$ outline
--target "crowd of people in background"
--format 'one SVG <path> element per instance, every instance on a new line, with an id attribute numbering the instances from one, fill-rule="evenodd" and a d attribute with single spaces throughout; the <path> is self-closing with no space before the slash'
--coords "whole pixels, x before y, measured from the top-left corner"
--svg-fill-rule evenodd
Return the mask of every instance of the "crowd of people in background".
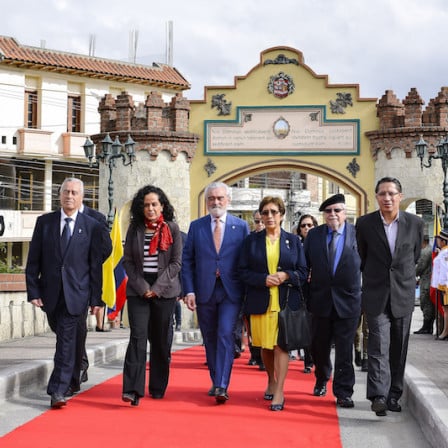
<path id="1" fill-rule="evenodd" d="M 283 411 L 286 400 L 284 387 L 293 354 L 279 343 L 279 312 L 287 305 L 297 310 L 303 292 L 310 315 L 312 345 L 298 349 L 305 375 L 314 372 L 315 384 L 311 394 L 318 398 L 326 395 L 328 382 L 332 378 L 332 389 L 338 407 L 352 408 L 356 365 L 367 373 L 367 398 L 375 415 L 384 416 L 388 411 L 399 412 L 412 313 L 415 305 L 416 277 L 419 283 L 423 325 L 415 334 L 432 334 L 436 317 L 429 287 L 439 290 L 444 317 L 438 339 L 448 340 L 448 300 L 445 293 L 448 284 L 448 229 L 435 236 L 439 253 L 435 260 L 421 218 L 399 209 L 403 195 L 400 181 L 386 176 L 378 181 L 375 188 L 378 210 L 360 217 L 354 225 L 347 221 L 345 195 L 337 194 L 325 199 L 320 206 L 322 225 L 313 215 L 301 214 L 297 227 L 288 233 L 283 227 L 286 210 L 283 200 L 276 196 L 264 196 L 253 213 L 251 225 L 228 212 L 232 191 L 226 183 L 214 182 L 204 190 L 208 214 L 191 222 L 187 235 L 180 231 L 173 206 L 163 190 L 151 184 L 139 189 L 132 200 L 129 225 L 124 246 L 124 265 L 128 278 L 126 293 L 130 332 L 129 342 L 124 361 L 122 399 L 136 407 L 147 390 L 152 399 L 162 399 L 168 389 L 173 331 L 181 331 L 182 303 L 196 314 L 203 340 L 210 384 L 203 389 L 219 406 L 229 401 L 233 363 L 244 349 L 241 335 L 246 334 L 250 355 L 248 363 L 266 373 L 266 386 L 260 393 L 271 411 Z M 86 312 L 101 316 L 103 304 L 101 300 L 102 265 L 111 250 L 106 221 L 102 215 L 82 205 L 83 185 L 79 179 L 69 178 L 61 185 L 60 210 L 38 218 L 32 239 L 26 269 L 28 301 L 46 312 L 50 326 L 57 338 L 54 368 L 47 387 L 51 408 L 61 408 L 88 378 L 85 361 Z M 149 346 L 149 379 L 146 383 L 147 342 Z M 83 289 L 73 288 L 74 284 L 84 284 Z M 330 354 L 334 350 L 334 367 Z"/>

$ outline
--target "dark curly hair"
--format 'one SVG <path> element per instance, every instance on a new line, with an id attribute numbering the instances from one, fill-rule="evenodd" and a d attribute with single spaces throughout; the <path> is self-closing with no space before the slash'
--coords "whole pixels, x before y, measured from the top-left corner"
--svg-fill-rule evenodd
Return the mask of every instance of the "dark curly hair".
<path id="1" fill-rule="evenodd" d="M 133 199 L 130 210 L 131 218 L 134 223 L 144 223 L 145 218 L 144 215 L 144 198 L 147 194 L 154 193 L 158 195 L 159 201 L 163 208 L 163 216 L 165 221 L 174 221 L 174 209 L 165 193 L 160 188 L 153 185 L 147 185 L 138 190 Z"/>

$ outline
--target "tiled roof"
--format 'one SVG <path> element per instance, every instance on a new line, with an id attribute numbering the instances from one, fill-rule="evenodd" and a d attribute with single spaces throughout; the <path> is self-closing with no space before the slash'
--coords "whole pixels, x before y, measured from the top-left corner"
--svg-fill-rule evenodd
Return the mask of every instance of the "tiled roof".
<path id="1" fill-rule="evenodd" d="M 155 63 L 151 66 L 135 64 L 64 52 L 28 46 L 21 45 L 13 38 L 5 36 L 0 36 L 0 64 L 5 64 L 29 68 L 82 76 L 126 82 L 151 85 L 179 90 L 189 89 L 190 85 L 182 75 L 173 67 L 163 64 Z"/>

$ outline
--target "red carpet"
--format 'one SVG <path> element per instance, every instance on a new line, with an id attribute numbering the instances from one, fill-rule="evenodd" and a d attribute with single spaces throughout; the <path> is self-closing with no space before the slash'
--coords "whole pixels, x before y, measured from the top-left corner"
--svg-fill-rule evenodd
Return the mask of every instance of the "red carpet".
<path id="1" fill-rule="evenodd" d="M 286 383 L 285 398 L 285 409 L 281 412 L 268 411 L 269 402 L 263 400 L 263 393 L 266 383 L 266 374 L 255 367 L 247 365 L 247 353 L 235 361 L 231 385 L 229 389 L 230 399 L 225 405 L 216 405 L 214 399 L 206 395 L 211 383 L 204 361 L 204 348 L 199 346 L 174 353 L 170 381 L 164 400 L 154 400 L 148 397 L 142 398 L 137 408 L 121 401 L 121 375 L 114 378 L 72 398 L 66 407 L 58 410 L 50 410 L 0 439 L 0 447 L 5 448 L 50 448 L 62 446 L 66 448 L 85 446 L 98 447 L 102 446 L 130 448 L 152 447 L 181 448 L 197 447 L 272 448 L 279 446 L 291 447 L 342 448 L 334 399 L 330 391 L 327 397 L 312 397 L 314 375 L 302 374 L 303 362 L 291 361 Z"/>

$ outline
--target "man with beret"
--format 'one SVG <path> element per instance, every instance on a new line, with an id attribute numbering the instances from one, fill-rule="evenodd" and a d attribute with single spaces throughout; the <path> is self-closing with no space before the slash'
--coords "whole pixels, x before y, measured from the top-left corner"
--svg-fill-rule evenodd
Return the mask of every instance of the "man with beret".
<path id="1" fill-rule="evenodd" d="M 353 343 L 361 311 L 361 288 L 360 261 L 356 242 L 355 227 L 346 221 L 345 198 L 343 194 L 337 194 L 325 200 L 318 209 L 324 213 L 325 224 L 311 229 L 305 239 L 304 248 L 308 267 L 311 273 L 308 303 L 309 310 L 312 314 L 312 343 L 311 350 L 315 365 L 316 380 L 313 395 L 323 397 L 326 393 L 326 385 L 332 373 L 332 366 L 330 356 L 332 342 L 335 346 L 335 359 L 333 385 L 333 391 L 339 407 L 352 408 L 354 404 L 352 397 L 355 378 L 353 363 Z"/>
<path id="2" fill-rule="evenodd" d="M 402 187 L 397 178 L 385 177 L 378 181 L 375 190 L 379 210 L 360 217 L 356 224 L 358 247 L 361 259 L 362 279 L 362 309 L 366 313 L 369 328 L 368 351 L 367 398 L 372 401 L 371 408 L 378 416 L 386 416 L 386 411 L 401 412 L 401 407 L 398 401 L 402 395 L 411 319 L 415 304 L 415 285 L 416 265 L 420 256 L 423 237 L 424 221 L 415 215 L 400 210 L 400 203 L 402 199 Z"/>

